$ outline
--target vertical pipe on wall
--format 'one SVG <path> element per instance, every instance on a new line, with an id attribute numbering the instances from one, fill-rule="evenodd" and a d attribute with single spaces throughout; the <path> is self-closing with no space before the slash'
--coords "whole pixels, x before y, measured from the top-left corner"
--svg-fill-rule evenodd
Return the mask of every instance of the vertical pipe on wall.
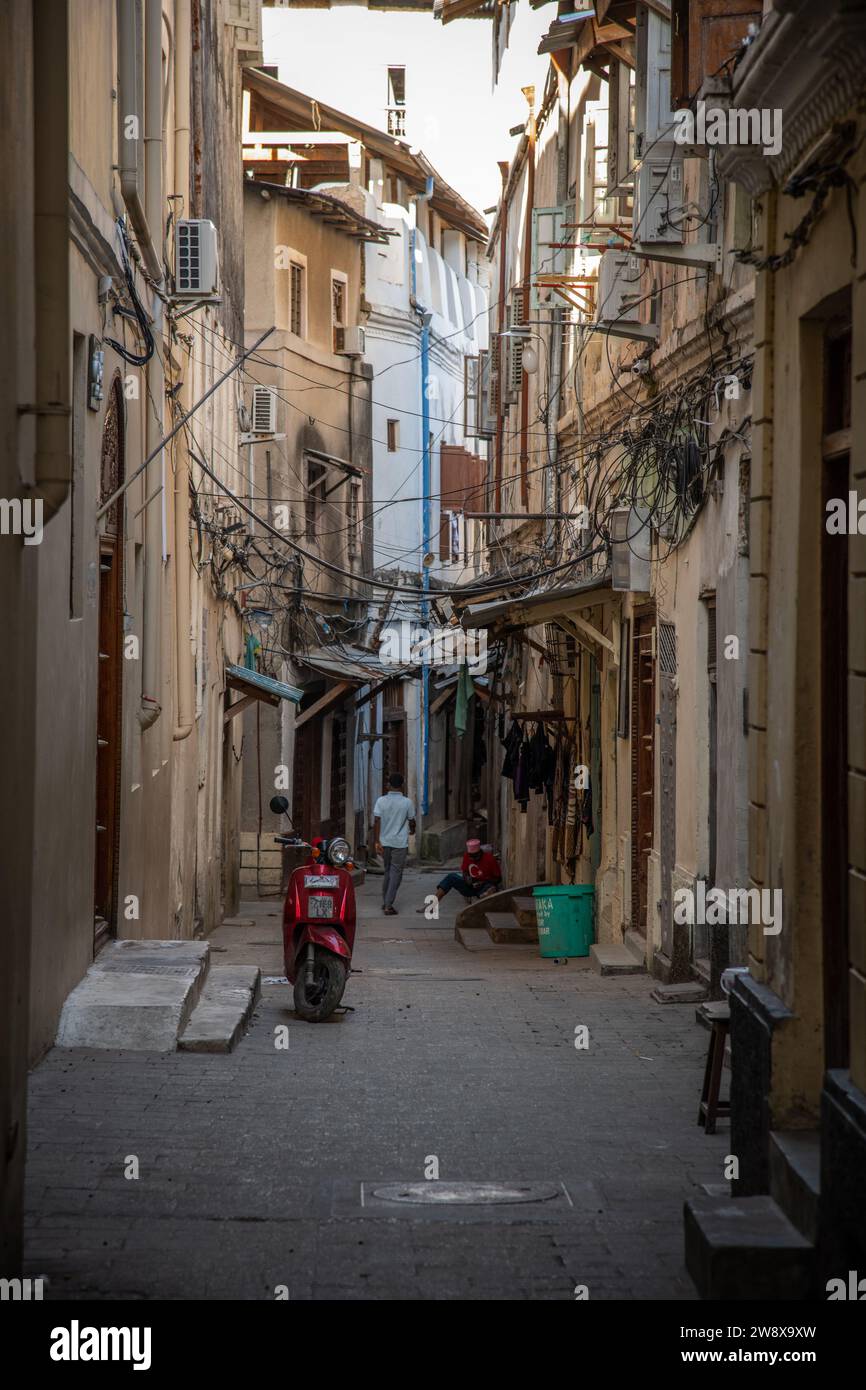
<path id="1" fill-rule="evenodd" d="M 528 322 L 530 315 L 532 263 L 532 218 L 535 196 L 536 124 L 535 108 L 531 105 L 528 126 L 527 171 L 527 192 L 525 216 L 522 277 L 523 281 L 523 322 Z M 529 464 L 528 441 L 529 382 L 528 373 L 523 372 L 520 408 L 520 477 L 521 501 L 524 508 L 529 508 Z"/>
<path id="2" fill-rule="evenodd" d="M 38 64 L 39 95 L 34 104 L 34 205 L 33 214 L 35 314 L 36 413 L 33 499 L 42 502 L 43 521 L 51 518 L 67 498 L 71 475 L 70 422 L 71 412 L 71 332 L 70 327 L 68 199 L 68 14 L 66 0 L 49 0 L 33 8 L 33 44 Z"/>
<path id="3" fill-rule="evenodd" d="M 162 450 L 146 471 L 145 496 L 160 499 L 159 513 L 150 502 L 145 519 L 144 627 L 140 723 L 146 728 L 153 724 L 161 712 L 162 678 L 162 614 L 165 543 L 163 503 L 165 483 L 165 454 Z M 145 209 L 147 225 L 159 241 L 163 210 L 162 179 L 163 80 L 162 75 L 162 0 L 145 0 L 145 86 L 144 119 Z M 164 376 L 162 353 L 163 305 L 159 295 L 154 293 L 151 310 L 154 352 L 147 366 L 147 399 L 145 409 L 147 454 L 154 452 L 163 436 Z M 163 278 L 161 256 L 158 252 L 160 285 Z"/>
<path id="4" fill-rule="evenodd" d="M 184 437 L 179 436 L 175 445 L 174 505 L 175 634 L 176 666 L 176 716 L 172 739 L 179 741 L 188 737 L 194 726 L 194 668 L 191 638 L 191 606 L 189 540 L 189 457 Z M 174 72 L 174 191 L 182 200 L 179 205 L 180 214 L 187 215 L 189 205 L 191 16 L 190 0 L 176 0 L 174 32 L 175 51 Z M 191 401 L 190 391 L 185 379 L 181 392 L 181 409 L 187 408 Z"/>
<path id="5" fill-rule="evenodd" d="M 416 248 L 417 210 L 419 202 L 428 202 L 433 194 L 434 182 L 432 177 L 427 177 L 424 193 L 415 196 L 415 216 L 411 238 L 411 271 L 412 305 L 421 316 L 421 344 L 422 468 L 422 519 L 421 552 L 422 586 L 426 594 L 430 585 L 430 567 L 423 561 L 430 543 L 431 491 L 430 422 L 428 382 L 431 314 L 417 303 Z M 429 810 L 429 744 L 430 726 L 429 693 L 429 666 L 424 663 L 422 676 L 421 815 L 426 816 Z M 429 604 L 425 597 L 421 606 L 422 619 L 426 623 L 429 612 Z"/>

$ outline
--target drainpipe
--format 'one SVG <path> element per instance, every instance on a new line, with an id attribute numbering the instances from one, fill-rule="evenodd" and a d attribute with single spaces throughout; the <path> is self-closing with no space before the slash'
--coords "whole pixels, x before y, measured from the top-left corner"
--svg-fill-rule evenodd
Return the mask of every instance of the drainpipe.
<path id="1" fill-rule="evenodd" d="M 162 619 L 164 562 L 166 557 L 165 512 L 165 454 L 161 451 L 145 473 L 144 496 L 159 500 L 159 512 L 151 501 L 146 513 L 145 530 L 144 624 L 142 667 L 142 687 L 139 720 L 142 729 L 152 726 L 161 713 L 162 681 Z M 145 0 L 144 123 L 145 209 L 147 227 L 159 230 L 162 219 L 162 126 L 163 104 L 162 53 L 162 0 Z M 152 303 L 152 330 L 156 349 L 147 365 L 146 446 L 149 455 L 163 438 L 164 372 L 162 356 L 163 324 L 162 299 L 155 293 Z M 162 287 L 162 268 L 158 260 L 157 284 Z"/>
<path id="2" fill-rule="evenodd" d="M 142 144 L 146 145 L 148 137 L 146 130 L 144 142 L 138 138 L 127 138 L 127 121 L 134 117 L 140 130 L 145 121 L 142 40 L 142 0 L 117 0 L 118 66 L 118 150 L 120 187 L 147 274 L 155 284 L 161 284 L 163 276 L 160 259 L 153 241 L 149 222 L 141 196 L 145 162 L 142 156 Z M 158 85 L 161 89 L 161 10 L 158 44 Z M 148 41 L 153 22 L 148 18 Z M 158 230 L 161 207 L 156 225 Z"/>
<path id="3" fill-rule="evenodd" d="M 421 359 L 422 451 L 422 586 L 425 592 L 430 590 L 430 567 L 424 564 L 424 555 L 430 539 L 431 509 L 430 505 L 431 479 L 431 461 L 429 444 L 430 420 L 428 389 L 430 330 L 431 315 L 417 304 L 416 249 L 417 207 L 420 202 L 427 202 L 433 196 L 434 184 L 433 176 L 428 176 L 424 193 L 415 196 L 415 223 L 412 228 L 411 249 L 411 275 L 413 307 L 421 313 Z M 421 807 L 422 816 L 429 814 L 429 753 L 430 731 L 429 666 L 426 662 L 422 668 L 422 784 Z M 422 619 L 426 625 L 429 613 L 429 604 L 425 598 L 421 605 Z"/>
<path id="4" fill-rule="evenodd" d="M 532 219 L 535 197 L 536 120 L 533 102 L 531 103 L 528 127 L 527 176 L 527 195 L 524 230 L 523 281 L 523 322 L 529 321 L 531 297 L 530 287 L 532 268 Z M 520 463 L 521 501 L 524 508 L 529 509 L 529 463 L 528 440 L 529 384 L 528 375 L 523 373 L 520 409 L 521 413 L 520 434 Z"/>
<path id="5" fill-rule="evenodd" d="M 502 406 L 502 399 L 504 392 L 504 382 L 502 378 L 502 335 L 505 325 L 506 272 L 509 164 L 500 160 L 499 167 L 502 183 L 500 210 L 499 287 L 496 346 L 499 396 L 497 408 L 494 509 L 497 513 L 502 510 L 502 488 L 504 433 L 504 412 Z M 491 361 L 494 353 L 491 345 Z"/>
<path id="6" fill-rule="evenodd" d="M 544 495 L 543 510 L 558 514 L 561 510 L 561 492 L 558 465 L 559 447 L 557 429 L 558 419 L 562 412 L 563 364 L 563 310 L 557 306 L 552 316 L 549 370 L 546 440 L 548 466 L 544 472 Z M 557 67 L 556 72 L 558 88 L 557 158 L 557 179 L 556 202 L 560 205 L 567 203 L 569 164 L 570 101 L 570 82 L 565 74 Z M 558 518 L 547 521 L 545 533 L 545 550 L 549 552 L 557 549 L 562 526 Z"/>
<path id="7" fill-rule="evenodd" d="M 176 722 L 173 732 L 173 741 L 180 741 L 188 737 L 194 726 L 194 670 L 191 640 L 191 602 L 189 550 L 189 457 L 184 437 L 178 435 L 175 453 L 174 533 L 176 680 Z M 189 205 L 190 124 L 191 12 L 190 0 L 176 0 L 174 34 L 175 50 L 174 73 L 175 128 L 174 151 L 174 191 L 183 198 L 180 207 L 183 215 L 187 214 Z M 181 409 L 187 409 L 191 403 L 188 387 L 185 380 L 181 393 Z"/>
<path id="8" fill-rule="evenodd" d="M 35 414 L 34 487 L 26 489 L 26 496 L 42 504 L 42 524 L 56 513 L 68 496 L 71 477 L 70 423 L 71 409 L 68 195 L 68 6 L 66 0 L 33 6 L 33 42 L 42 81 L 34 109 L 34 219 L 35 311 L 35 402 L 20 409 L 20 414 Z"/>

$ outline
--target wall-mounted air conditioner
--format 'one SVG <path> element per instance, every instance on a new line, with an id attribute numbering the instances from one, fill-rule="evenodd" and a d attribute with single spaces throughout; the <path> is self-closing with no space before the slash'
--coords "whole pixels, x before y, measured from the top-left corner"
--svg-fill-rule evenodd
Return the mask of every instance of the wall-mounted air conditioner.
<path id="1" fill-rule="evenodd" d="M 276 394 L 272 389 L 262 385 L 257 385 L 253 388 L 252 411 L 252 433 L 256 435 L 272 435 L 276 433 L 277 417 L 277 399 Z"/>
<path id="2" fill-rule="evenodd" d="M 343 334 L 343 344 L 339 354 L 354 357 L 363 357 L 365 353 L 365 329 L 360 326 L 344 327 Z"/>
<path id="3" fill-rule="evenodd" d="M 639 321 L 638 301 L 641 297 L 640 281 L 641 275 L 638 259 L 625 252 L 609 250 L 603 253 L 600 259 L 598 291 L 598 322 L 603 323 L 633 323 Z"/>
<path id="4" fill-rule="evenodd" d="M 641 245 L 656 244 L 679 245 L 683 244 L 683 227 L 685 219 L 683 184 L 683 159 L 680 152 L 647 155 L 637 172 L 635 186 L 633 235 L 635 243 Z"/>
<path id="5" fill-rule="evenodd" d="M 615 508 L 610 515 L 611 561 L 612 589 L 616 591 L 650 592 L 650 557 L 651 533 L 648 509 L 640 506 L 632 507 L 625 506 Z"/>
<path id="6" fill-rule="evenodd" d="M 217 230 L 213 222 L 205 219 L 185 219 L 177 222 L 175 250 L 175 294 L 178 298 L 191 299 L 201 299 L 219 295 L 219 268 Z"/>

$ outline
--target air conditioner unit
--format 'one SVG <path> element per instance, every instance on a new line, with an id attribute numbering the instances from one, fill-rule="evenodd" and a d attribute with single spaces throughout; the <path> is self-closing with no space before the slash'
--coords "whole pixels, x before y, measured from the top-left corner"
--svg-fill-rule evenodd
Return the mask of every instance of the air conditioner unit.
<path id="1" fill-rule="evenodd" d="M 609 250 L 603 253 L 600 259 L 598 291 L 598 322 L 633 323 L 639 321 L 638 301 L 641 297 L 640 284 L 641 271 L 637 259 L 624 252 Z"/>
<path id="2" fill-rule="evenodd" d="M 648 244 L 668 244 L 681 245 L 683 241 L 684 204 L 683 185 L 683 159 L 679 151 L 672 154 L 648 155 L 639 167 L 636 178 L 633 232 L 635 243 L 641 246 Z"/>
<path id="3" fill-rule="evenodd" d="M 217 230 L 213 222 L 205 219 L 186 219 L 178 221 L 176 230 L 175 267 L 175 293 L 178 298 L 199 299 L 219 295 L 219 272 Z"/>
<path id="4" fill-rule="evenodd" d="M 365 329 L 360 326 L 344 327 L 343 334 L 343 344 L 339 354 L 353 357 L 363 357 L 365 353 Z"/>
<path id="5" fill-rule="evenodd" d="M 649 521 L 650 512 L 646 507 L 615 507 L 610 516 L 611 562 L 612 590 L 617 591 L 650 592 L 650 553 L 651 533 Z"/>
<path id="6" fill-rule="evenodd" d="M 253 389 L 252 412 L 252 433 L 258 435 L 273 435 L 276 431 L 276 416 L 277 400 L 276 393 L 270 388 L 257 384 Z"/>

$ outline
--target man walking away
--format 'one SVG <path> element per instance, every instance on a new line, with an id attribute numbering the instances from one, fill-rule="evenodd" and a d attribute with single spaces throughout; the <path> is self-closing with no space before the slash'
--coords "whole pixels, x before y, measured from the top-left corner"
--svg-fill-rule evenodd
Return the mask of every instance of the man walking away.
<path id="1" fill-rule="evenodd" d="M 402 793 L 403 779 L 402 774 L 394 773 L 389 777 L 389 793 L 378 798 L 374 806 L 374 840 L 376 851 L 382 854 L 384 866 L 383 895 L 383 911 L 385 915 L 397 915 L 394 903 L 400 885 L 408 854 L 409 834 L 415 834 L 416 825 L 414 804 Z"/>
<path id="2" fill-rule="evenodd" d="M 439 902 L 453 887 L 466 899 L 482 897 L 498 889 L 502 882 L 502 872 L 498 861 L 490 849 L 483 849 L 479 839 L 471 839 L 466 841 L 466 852 L 463 857 L 460 874 L 453 872 L 446 875 L 436 888 L 436 897 Z M 425 908 L 419 908 L 418 912 L 423 912 Z"/>

